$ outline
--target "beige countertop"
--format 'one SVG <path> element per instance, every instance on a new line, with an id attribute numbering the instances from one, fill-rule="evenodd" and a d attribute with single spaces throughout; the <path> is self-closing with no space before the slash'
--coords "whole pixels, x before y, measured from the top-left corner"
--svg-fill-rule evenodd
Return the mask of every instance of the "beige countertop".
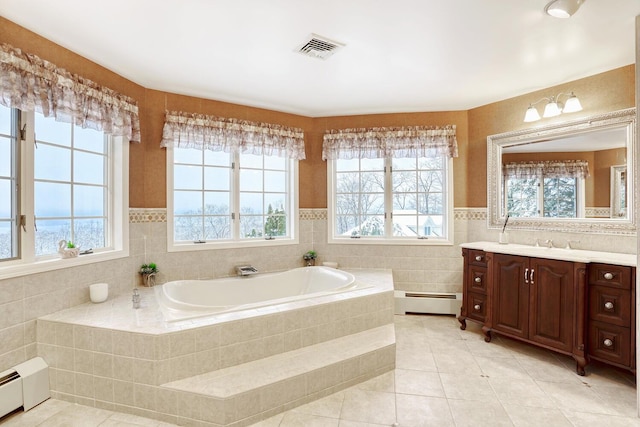
<path id="1" fill-rule="evenodd" d="M 584 263 L 603 263 L 635 267 L 637 262 L 637 255 L 611 252 L 594 251 L 590 250 L 540 247 L 518 244 L 501 244 L 496 242 L 478 241 L 479 242 L 462 243 L 461 247 L 470 249 L 481 250 L 489 252 L 552 259 Z"/>

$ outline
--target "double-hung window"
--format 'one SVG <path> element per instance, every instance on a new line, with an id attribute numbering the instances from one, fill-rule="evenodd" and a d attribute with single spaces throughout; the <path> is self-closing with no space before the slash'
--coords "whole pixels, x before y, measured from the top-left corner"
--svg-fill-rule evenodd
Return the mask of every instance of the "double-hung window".
<path id="1" fill-rule="evenodd" d="M 341 140 L 340 133 L 325 135 L 324 155 L 328 162 L 329 230 L 329 242 L 336 243 L 449 244 L 453 241 L 453 223 L 452 158 L 455 151 L 455 131 L 450 128 L 441 129 L 403 128 L 410 136 L 394 142 L 398 130 L 378 129 L 374 132 L 366 132 L 360 137 L 351 139 L 352 131 Z M 377 133 L 378 138 L 364 147 L 358 145 L 373 133 Z M 425 132 L 435 133 L 442 131 L 432 138 L 426 138 Z M 433 145 L 433 139 L 441 143 L 438 147 Z"/>
<path id="2" fill-rule="evenodd" d="M 223 119 L 210 116 L 195 116 L 184 113 L 168 113 L 163 144 L 167 149 L 168 238 L 170 251 L 235 247 L 292 244 L 298 241 L 298 200 L 297 196 L 298 180 L 298 151 L 294 149 L 281 151 L 269 149 L 262 144 L 278 139 L 278 127 L 274 129 L 258 123 L 244 124 L 243 128 L 250 128 L 252 133 L 236 132 L 238 126 L 229 119 Z M 218 131 L 204 144 L 202 135 L 214 127 Z M 282 139 L 283 145 L 302 143 L 301 131 L 298 142 Z M 256 142 L 253 137 L 263 131 L 268 135 Z M 225 138 L 232 139 L 236 145 L 224 146 Z M 185 142 L 191 139 L 200 139 L 200 143 Z M 200 133 L 198 137 L 194 131 L 194 126 Z"/>

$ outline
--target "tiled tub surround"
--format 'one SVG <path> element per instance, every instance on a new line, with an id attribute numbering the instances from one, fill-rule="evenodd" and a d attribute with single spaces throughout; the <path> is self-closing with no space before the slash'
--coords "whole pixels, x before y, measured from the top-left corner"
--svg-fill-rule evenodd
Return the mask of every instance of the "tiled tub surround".
<path id="1" fill-rule="evenodd" d="M 371 283 L 374 287 L 263 308 L 222 314 L 209 317 L 169 323 L 163 321 L 151 289 L 142 289 L 142 307 L 134 311 L 129 295 L 121 295 L 101 304 L 87 303 L 37 319 L 37 353 L 50 364 L 52 397 L 96 407 L 140 415 L 178 424 L 207 426 L 246 425 L 334 392 L 392 369 L 395 365 L 395 336 L 393 330 L 393 282 L 390 270 L 351 270 L 357 280 Z"/>

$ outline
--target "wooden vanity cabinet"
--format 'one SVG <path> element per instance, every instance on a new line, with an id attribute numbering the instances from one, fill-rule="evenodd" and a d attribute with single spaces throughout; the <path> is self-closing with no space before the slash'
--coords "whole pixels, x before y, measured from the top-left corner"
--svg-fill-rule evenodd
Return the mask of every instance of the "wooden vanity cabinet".
<path id="1" fill-rule="evenodd" d="M 474 259 L 470 249 L 463 249 L 465 268 L 463 292 L 463 307 L 458 319 L 461 323 L 461 328 L 466 329 L 466 318 L 483 323 L 484 340 L 490 343 L 492 331 L 498 333 L 572 356 L 577 361 L 577 372 L 584 376 L 585 356 L 585 327 L 586 270 L 585 264 L 539 258 L 493 253 L 483 253 L 486 264 L 484 293 L 473 288 L 476 274 L 471 265 Z M 483 307 L 484 317 L 473 311 L 476 296 L 482 296 L 486 299 Z M 576 301 L 583 301 L 582 305 Z"/>
<path id="2" fill-rule="evenodd" d="M 635 358 L 635 268 L 631 267 L 594 263 L 589 266 L 589 296 L 588 342 L 587 353 L 589 358 L 635 371 L 636 367 Z"/>

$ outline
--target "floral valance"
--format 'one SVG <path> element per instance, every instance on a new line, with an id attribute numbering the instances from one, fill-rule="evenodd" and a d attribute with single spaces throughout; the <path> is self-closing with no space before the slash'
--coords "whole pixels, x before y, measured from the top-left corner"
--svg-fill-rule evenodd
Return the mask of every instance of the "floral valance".
<path id="1" fill-rule="evenodd" d="M 542 161 L 520 162 L 511 162 L 503 165 L 503 175 L 508 178 L 527 179 L 531 179 L 538 178 L 541 174 L 546 178 L 559 178 L 568 177 L 585 179 L 589 177 L 589 173 L 588 162 L 583 160 L 563 160 L 561 161 Z"/>
<path id="2" fill-rule="evenodd" d="M 187 148 L 203 148 L 215 151 L 231 152 L 237 149 L 243 153 L 259 155 L 272 155 L 300 160 L 305 160 L 304 134 L 302 129 L 273 124 L 254 122 L 232 118 L 227 118 L 191 113 L 166 111 L 161 147 L 171 146 Z"/>
<path id="3" fill-rule="evenodd" d="M 343 159 L 397 157 L 425 157 L 435 155 L 445 155 L 449 157 L 457 157 L 456 127 L 452 125 L 443 127 L 427 127 L 423 126 L 407 127 L 383 127 L 334 130 L 328 130 L 324 135 L 322 160 Z"/>
<path id="4" fill-rule="evenodd" d="M 72 123 L 83 128 L 88 128 L 104 132 L 111 135 L 125 137 L 131 142 L 140 142 L 140 129 L 137 103 L 132 99 L 100 85 L 90 80 L 69 72 L 35 55 L 24 52 L 7 44 L 0 44 L 0 104 L 12 108 L 16 108 L 27 111 L 37 111 L 48 117 L 53 117 L 58 121 Z"/>

